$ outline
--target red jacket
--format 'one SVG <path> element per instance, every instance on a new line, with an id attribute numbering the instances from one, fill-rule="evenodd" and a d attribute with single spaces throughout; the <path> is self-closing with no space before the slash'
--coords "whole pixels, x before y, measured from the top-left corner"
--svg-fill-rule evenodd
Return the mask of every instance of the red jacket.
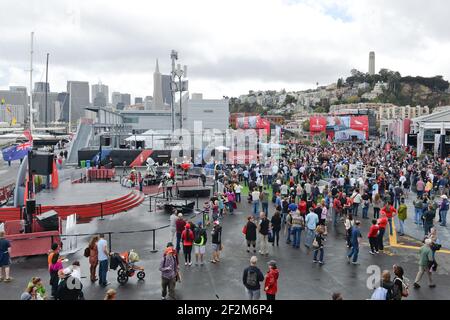
<path id="1" fill-rule="evenodd" d="M 279 275 L 279 273 L 278 269 L 270 269 L 266 275 L 264 287 L 266 293 L 268 294 L 275 295 L 277 292 L 277 283 Z M 267 291 L 266 289 L 267 287 Z"/>
<path id="2" fill-rule="evenodd" d="M 182 233 L 181 237 L 183 241 L 183 246 L 192 246 L 193 244 L 194 238 L 194 234 L 192 230 L 186 228 Z M 189 233 L 189 237 L 188 235 Z"/>
<path id="3" fill-rule="evenodd" d="M 397 212 L 397 210 L 392 206 L 385 206 L 380 210 L 382 215 L 384 211 L 384 214 L 385 212 L 387 218 L 392 218 L 393 214 Z"/>
<path id="4" fill-rule="evenodd" d="M 298 207 L 301 214 L 306 214 L 307 209 L 307 205 L 306 201 L 301 200 L 298 206 Z"/>
<path id="5" fill-rule="evenodd" d="M 388 222 L 387 218 L 382 216 L 379 220 L 378 218 L 377 224 L 378 223 L 379 228 L 386 229 L 386 227 L 388 223 Z"/>
<path id="6" fill-rule="evenodd" d="M 372 225 L 370 228 L 368 235 L 368 238 L 376 238 L 379 230 L 379 226 L 377 225 Z"/>

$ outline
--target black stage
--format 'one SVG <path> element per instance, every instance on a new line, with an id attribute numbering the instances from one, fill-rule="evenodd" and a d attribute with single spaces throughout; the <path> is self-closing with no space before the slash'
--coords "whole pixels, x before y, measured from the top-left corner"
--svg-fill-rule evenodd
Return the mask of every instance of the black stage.
<path id="1" fill-rule="evenodd" d="M 173 209 L 176 209 L 178 213 L 179 212 L 186 214 L 190 213 L 194 210 L 195 203 L 194 201 L 190 202 L 186 200 L 172 200 L 164 204 L 164 211 L 169 214 L 173 213 Z"/>
<path id="2" fill-rule="evenodd" d="M 199 186 L 195 187 L 178 187 L 178 196 L 181 198 L 192 198 L 196 197 L 205 198 L 209 198 L 211 195 L 211 188 L 209 187 L 204 187 Z"/>

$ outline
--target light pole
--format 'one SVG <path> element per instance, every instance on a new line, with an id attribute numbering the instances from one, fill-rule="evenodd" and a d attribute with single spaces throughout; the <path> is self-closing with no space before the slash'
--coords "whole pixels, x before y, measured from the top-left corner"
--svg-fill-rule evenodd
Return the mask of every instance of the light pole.
<path id="1" fill-rule="evenodd" d="M 181 64 L 177 64 L 177 66 L 175 69 L 175 61 L 178 60 L 178 53 L 173 49 L 171 53 L 172 67 L 172 83 L 171 87 L 172 99 L 172 132 L 175 128 L 175 119 L 174 121 L 175 115 L 175 92 L 178 91 L 180 92 L 180 129 L 182 129 L 183 120 L 182 117 L 182 92 L 184 91 L 182 78 L 187 76 L 187 67 L 185 64 L 182 70 L 181 68 Z M 175 81 L 178 80 L 178 84 L 177 81 Z"/>

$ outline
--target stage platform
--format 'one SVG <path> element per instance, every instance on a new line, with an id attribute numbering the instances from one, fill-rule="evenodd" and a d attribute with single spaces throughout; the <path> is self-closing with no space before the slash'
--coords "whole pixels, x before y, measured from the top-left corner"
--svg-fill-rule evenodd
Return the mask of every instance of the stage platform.
<path id="1" fill-rule="evenodd" d="M 210 197 L 212 193 L 212 189 L 211 187 L 193 186 L 188 187 L 186 186 L 182 186 L 178 187 L 178 196 L 181 198 L 189 198 L 200 197 L 200 198 L 204 197 L 208 198 Z"/>

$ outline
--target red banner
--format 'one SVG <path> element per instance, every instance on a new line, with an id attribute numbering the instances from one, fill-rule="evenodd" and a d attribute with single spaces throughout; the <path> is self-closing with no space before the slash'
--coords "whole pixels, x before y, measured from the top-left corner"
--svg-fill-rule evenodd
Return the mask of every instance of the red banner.
<path id="1" fill-rule="evenodd" d="M 311 133 L 324 132 L 326 131 L 327 123 L 327 119 L 324 117 L 311 117 L 310 120 L 310 131 Z"/>

